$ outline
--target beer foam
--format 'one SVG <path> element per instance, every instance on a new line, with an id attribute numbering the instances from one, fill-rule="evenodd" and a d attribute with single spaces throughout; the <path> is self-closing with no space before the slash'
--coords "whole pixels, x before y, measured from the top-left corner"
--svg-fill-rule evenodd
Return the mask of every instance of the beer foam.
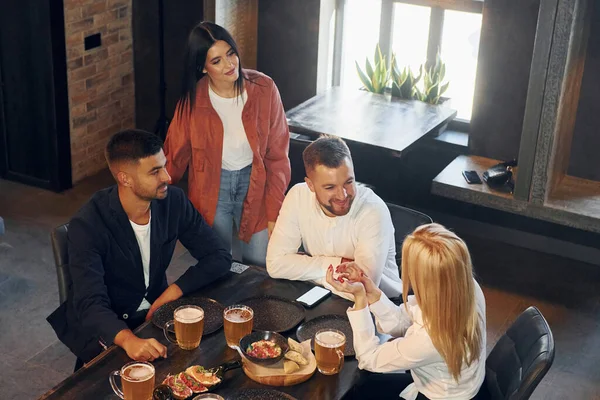
<path id="1" fill-rule="evenodd" d="M 192 323 L 200 321 L 204 318 L 204 311 L 194 308 L 184 308 L 176 311 L 175 315 L 175 319 L 181 322 Z"/>
<path id="2" fill-rule="evenodd" d="M 322 332 L 317 335 L 316 339 L 319 343 L 321 345 L 325 347 L 336 347 L 344 343 L 345 343 L 345 338 L 341 335 L 335 332 L 327 331 L 326 332 Z"/>
<path id="3" fill-rule="evenodd" d="M 231 309 L 225 313 L 225 317 L 228 321 L 238 323 L 245 322 L 251 319 L 253 314 L 249 311 L 245 309 Z"/>
<path id="4" fill-rule="evenodd" d="M 124 374 L 127 379 L 131 381 L 145 381 L 153 376 L 153 371 L 151 367 L 147 365 L 143 364 L 134 364 L 129 367 L 125 370 Z"/>

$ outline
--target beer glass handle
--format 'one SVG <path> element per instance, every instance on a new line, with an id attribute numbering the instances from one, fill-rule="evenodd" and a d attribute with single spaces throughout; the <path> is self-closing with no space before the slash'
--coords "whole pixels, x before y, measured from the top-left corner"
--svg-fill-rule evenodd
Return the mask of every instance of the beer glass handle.
<path id="1" fill-rule="evenodd" d="M 120 397 L 122 399 L 124 399 L 124 395 L 117 385 L 115 381 L 115 376 L 120 376 L 120 372 L 118 371 L 113 371 L 109 376 L 109 382 L 112 388 L 116 395 Z"/>
<path id="2" fill-rule="evenodd" d="M 174 321 L 172 320 L 170 321 L 169 321 L 164 325 L 163 330 L 164 335 L 167 340 L 172 343 L 177 344 L 177 342 L 176 338 L 173 337 L 169 331 L 169 328 L 174 325 Z"/>
<path id="3" fill-rule="evenodd" d="M 341 371 L 344 365 L 344 354 L 340 349 L 336 349 L 336 352 L 338 356 L 339 360 L 339 371 Z"/>

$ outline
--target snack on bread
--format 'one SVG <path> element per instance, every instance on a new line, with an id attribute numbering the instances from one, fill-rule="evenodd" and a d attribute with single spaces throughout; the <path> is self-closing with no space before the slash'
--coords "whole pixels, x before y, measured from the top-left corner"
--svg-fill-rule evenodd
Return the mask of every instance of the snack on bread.
<path id="1" fill-rule="evenodd" d="M 290 337 L 288 339 L 288 343 L 290 350 L 297 352 L 302 355 L 304 352 L 302 345 Z"/>
<path id="2" fill-rule="evenodd" d="M 185 372 L 181 372 L 177 377 L 188 387 L 194 392 L 192 393 L 201 393 L 206 392 L 208 391 L 207 387 L 200 382 L 195 378 L 189 374 Z"/>
<path id="3" fill-rule="evenodd" d="M 178 400 L 182 400 L 193 395 L 193 391 L 187 386 L 185 384 L 181 379 L 179 379 L 177 375 L 168 375 L 162 383 L 167 385 L 171 388 L 174 397 Z"/>
<path id="4" fill-rule="evenodd" d="M 196 380 L 205 386 L 210 387 L 220 383 L 221 379 L 215 374 L 209 370 L 207 370 L 203 367 L 198 365 L 194 365 L 186 369 L 185 372 L 190 375 Z"/>
<path id="5" fill-rule="evenodd" d="M 302 356 L 303 355 L 293 350 L 289 350 L 291 351 L 286 352 L 284 357 L 290 360 L 295 362 L 300 365 L 307 365 L 308 363 L 307 359 Z"/>
<path id="6" fill-rule="evenodd" d="M 284 370 L 286 374 L 290 374 L 295 372 L 299 370 L 301 368 L 300 367 L 296 362 L 289 360 L 284 360 Z"/>

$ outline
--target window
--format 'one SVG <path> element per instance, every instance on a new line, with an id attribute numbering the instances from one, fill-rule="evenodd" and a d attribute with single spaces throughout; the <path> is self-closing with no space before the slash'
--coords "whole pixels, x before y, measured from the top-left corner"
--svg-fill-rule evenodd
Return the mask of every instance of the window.
<path id="1" fill-rule="evenodd" d="M 417 75 L 420 64 L 433 64 L 438 50 L 446 66 L 446 79 L 451 83 L 443 96 L 450 98 L 450 106 L 458 111 L 457 120 L 468 123 L 471 117 L 481 22 L 482 0 L 338 0 L 338 13 L 341 34 L 336 39 L 336 47 L 340 53 L 338 61 L 334 63 L 333 84 L 345 87 L 358 88 L 363 87 L 356 73 L 355 60 L 363 69 L 366 57 L 372 60 L 375 47 L 378 42 L 383 52 L 389 59 L 393 51 L 401 69 L 405 66 L 410 66 Z"/>

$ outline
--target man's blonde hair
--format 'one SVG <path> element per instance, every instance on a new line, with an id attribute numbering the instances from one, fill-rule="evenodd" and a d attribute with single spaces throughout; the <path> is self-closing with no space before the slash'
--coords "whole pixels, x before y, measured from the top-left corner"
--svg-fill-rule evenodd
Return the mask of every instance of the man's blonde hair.
<path id="1" fill-rule="evenodd" d="M 470 365 L 479 358 L 482 344 L 482 334 L 475 299 L 475 287 L 471 259 L 467 246 L 458 236 L 441 225 L 433 223 L 418 227 L 413 233 L 408 235 L 402 247 L 402 263 L 403 297 L 406 308 L 407 300 L 407 293 L 412 289 L 422 313 L 424 324 L 435 347 L 445 361 L 452 376 L 458 381 L 463 364 Z"/>

